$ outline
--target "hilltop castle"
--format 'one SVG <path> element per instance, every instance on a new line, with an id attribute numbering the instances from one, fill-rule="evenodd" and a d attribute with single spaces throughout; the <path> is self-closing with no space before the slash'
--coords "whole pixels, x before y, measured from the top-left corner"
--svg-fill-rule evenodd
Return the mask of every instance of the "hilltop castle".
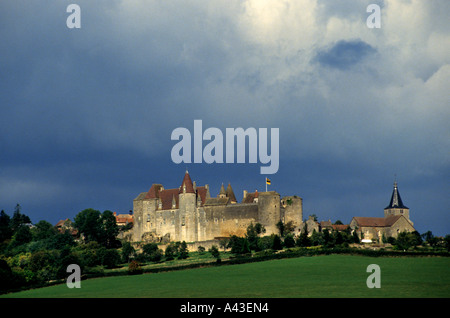
<path id="1" fill-rule="evenodd" d="M 152 241 L 159 242 L 180 241 L 193 242 L 213 240 L 213 239 L 233 235 L 243 236 L 246 232 L 248 225 L 259 223 L 265 227 L 267 235 L 278 232 L 276 225 L 280 220 L 284 223 L 292 222 L 295 227 L 300 227 L 302 223 L 302 199 L 297 196 L 288 196 L 281 198 L 279 194 L 274 191 L 249 193 L 244 190 L 242 203 L 238 203 L 230 183 L 226 189 L 223 184 L 217 197 L 211 197 L 208 183 L 204 186 L 198 186 L 192 180 L 187 170 L 179 188 L 166 189 L 160 184 L 153 184 L 149 190 L 138 195 L 133 202 L 134 217 L 133 236 L 133 241 Z"/>

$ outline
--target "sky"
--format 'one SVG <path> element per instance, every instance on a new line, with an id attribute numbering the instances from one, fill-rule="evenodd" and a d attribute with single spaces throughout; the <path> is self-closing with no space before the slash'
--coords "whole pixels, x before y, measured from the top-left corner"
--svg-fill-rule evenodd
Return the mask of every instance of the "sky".
<path id="1" fill-rule="evenodd" d="M 450 1 L 388 1 L 362 0 L 334 1 L 312 0 L 273 1 L 255 0 L 172 1 L 104 0 L 36 1 L 2 0 L 0 6 L 0 207 L 11 216 L 17 203 L 35 224 L 42 219 L 54 224 L 87 208 L 127 213 L 133 208 L 133 199 L 157 182 L 170 189 L 180 186 L 186 169 L 198 185 L 209 184 L 212 196 L 218 195 L 221 184 L 231 183 L 238 200 L 242 200 L 243 191 L 265 191 L 265 178 L 272 180 L 268 188 L 283 195 L 296 195 L 303 198 L 303 219 L 314 213 L 319 220 L 341 221 L 347 225 L 354 216 L 383 217 L 383 210 L 389 203 L 395 179 L 404 204 L 410 208 L 410 217 L 420 234 L 430 230 L 436 235 L 450 234 L 449 201 L 450 153 L 450 42 Z M 193 132 L 195 120 L 202 120 L 203 130 L 214 126 L 225 134 L 226 128 L 279 128 L 279 169 L 274 175 L 260 175 L 260 163 L 173 163 L 170 153 L 177 141 L 171 140 L 172 131 L 181 126 Z M 380 7 L 381 28 L 368 28 L 366 7 L 373 3 Z M 72 13 L 66 10 L 70 3 L 79 4 L 81 28 L 68 28 L 66 21 Z"/>

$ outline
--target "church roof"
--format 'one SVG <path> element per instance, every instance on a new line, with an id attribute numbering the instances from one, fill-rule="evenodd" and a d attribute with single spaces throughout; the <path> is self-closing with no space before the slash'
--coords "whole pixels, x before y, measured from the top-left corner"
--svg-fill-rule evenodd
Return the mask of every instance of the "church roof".
<path id="1" fill-rule="evenodd" d="M 404 217 L 401 215 L 395 215 L 397 216 L 381 217 L 355 217 L 353 218 L 356 222 L 359 227 L 391 227 L 399 218 Z"/>
<path id="2" fill-rule="evenodd" d="M 398 182 L 394 182 L 394 187 L 390 202 L 388 206 L 384 209 L 399 208 L 408 209 L 403 203 L 398 190 L 397 183 Z"/>

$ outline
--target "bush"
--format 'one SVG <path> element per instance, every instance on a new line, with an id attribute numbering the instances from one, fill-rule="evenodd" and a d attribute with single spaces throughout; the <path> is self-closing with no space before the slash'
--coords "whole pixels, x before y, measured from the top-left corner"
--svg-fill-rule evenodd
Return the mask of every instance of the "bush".
<path id="1" fill-rule="evenodd" d="M 183 241 L 180 246 L 179 250 L 178 259 L 185 259 L 189 257 L 189 253 L 187 247 L 187 245 L 185 241 Z"/>
<path id="2" fill-rule="evenodd" d="M 159 246 L 155 243 L 148 243 L 150 244 L 145 244 L 142 248 L 143 252 L 141 257 L 139 257 L 139 260 L 149 261 L 153 262 L 157 262 L 160 261 L 163 255 L 162 250 L 157 247 Z"/>
<path id="3" fill-rule="evenodd" d="M 139 262 L 134 260 L 133 260 L 129 263 L 128 268 L 128 273 L 131 275 L 142 274 L 143 272 L 142 268 L 141 267 Z"/>
<path id="4" fill-rule="evenodd" d="M 288 236 L 287 234 L 284 240 L 284 245 L 286 248 L 290 248 L 295 246 L 295 240 L 292 234 L 288 234 Z"/>
<path id="5" fill-rule="evenodd" d="M 209 251 L 214 258 L 216 258 L 216 260 L 220 259 L 220 253 L 217 247 L 218 246 L 213 245 L 209 250 Z"/>
<path id="6" fill-rule="evenodd" d="M 117 266 L 120 262 L 121 258 L 117 250 L 115 249 L 104 249 L 102 253 L 102 265 L 103 265 L 107 268 L 112 268 L 117 267 Z"/>

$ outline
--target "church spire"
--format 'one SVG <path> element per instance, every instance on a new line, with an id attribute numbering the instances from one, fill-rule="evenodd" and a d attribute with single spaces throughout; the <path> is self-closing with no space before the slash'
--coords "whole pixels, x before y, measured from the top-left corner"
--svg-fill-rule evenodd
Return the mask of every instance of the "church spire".
<path id="1" fill-rule="evenodd" d="M 399 208 L 404 209 L 408 209 L 403 203 L 398 190 L 397 182 L 395 179 L 394 184 L 394 186 L 393 191 L 389 205 L 384 209 Z"/>

